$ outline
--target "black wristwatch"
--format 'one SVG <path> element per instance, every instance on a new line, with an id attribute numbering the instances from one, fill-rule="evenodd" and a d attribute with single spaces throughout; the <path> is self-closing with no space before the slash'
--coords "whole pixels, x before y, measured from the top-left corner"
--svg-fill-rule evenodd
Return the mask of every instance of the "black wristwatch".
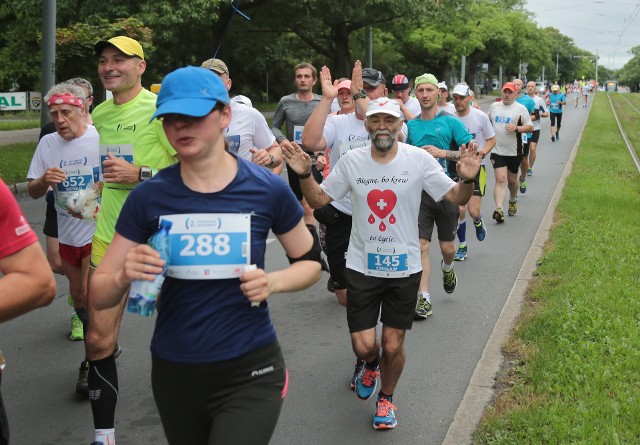
<path id="1" fill-rule="evenodd" d="M 360 89 L 357 93 L 352 96 L 354 100 L 356 100 L 367 97 L 367 94 L 365 90 L 364 89 Z"/>
<path id="2" fill-rule="evenodd" d="M 467 184 L 473 184 L 475 181 L 475 179 L 462 179 L 462 183 Z"/>
<path id="3" fill-rule="evenodd" d="M 140 168 L 139 179 L 141 182 L 152 178 L 153 174 L 151 168 L 146 166 L 141 166 Z"/>

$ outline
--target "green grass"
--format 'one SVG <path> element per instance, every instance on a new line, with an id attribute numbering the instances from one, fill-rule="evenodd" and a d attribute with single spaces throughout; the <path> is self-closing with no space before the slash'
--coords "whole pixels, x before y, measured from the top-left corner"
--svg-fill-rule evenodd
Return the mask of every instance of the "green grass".
<path id="1" fill-rule="evenodd" d="M 640 283 L 640 265 L 638 220 L 640 205 L 640 177 L 619 134 L 605 94 L 597 94 L 573 168 L 555 215 L 557 222 L 545 247 L 545 253 L 529 290 L 522 316 L 504 350 L 508 360 L 497 387 L 505 388 L 487 411 L 474 436 L 474 444 L 640 444 L 640 302 L 638 290 Z M 633 117 L 628 115 L 624 127 L 631 127 Z"/>
<path id="2" fill-rule="evenodd" d="M 8 184 L 23 182 L 27 180 L 26 175 L 28 171 L 37 143 L 17 143 L 0 147 L 0 177 Z"/>
<path id="3" fill-rule="evenodd" d="M 27 120 L 6 120 L 0 119 L 0 131 L 17 130 L 37 128 L 40 128 L 40 120 L 33 119 Z"/>

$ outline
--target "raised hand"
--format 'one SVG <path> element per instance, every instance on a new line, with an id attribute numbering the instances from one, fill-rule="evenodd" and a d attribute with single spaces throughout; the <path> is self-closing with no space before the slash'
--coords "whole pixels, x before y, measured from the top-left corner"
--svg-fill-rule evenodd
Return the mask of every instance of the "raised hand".
<path id="1" fill-rule="evenodd" d="M 332 100 L 338 96 L 337 81 L 333 82 L 329 68 L 325 66 L 323 66 L 320 73 L 320 77 L 323 97 L 327 98 Z"/>
<path id="2" fill-rule="evenodd" d="M 282 146 L 283 156 L 289 168 L 291 168 L 297 175 L 309 173 L 311 169 L 312 161 L 309 155 L 301 149 L 301 148 L 296 142 L 291 142 L 290 146 Z"/>
<path id="3" fill-rule="evenodd" d="M 482 155 L 478 150 L 478 144 L 472 141 L 467 145 L 463 144 L 460 148 L 460 159 L 456 165 L 456 169 L 461 180 L 470 180 L 475 178 L 479 172 Z"/>

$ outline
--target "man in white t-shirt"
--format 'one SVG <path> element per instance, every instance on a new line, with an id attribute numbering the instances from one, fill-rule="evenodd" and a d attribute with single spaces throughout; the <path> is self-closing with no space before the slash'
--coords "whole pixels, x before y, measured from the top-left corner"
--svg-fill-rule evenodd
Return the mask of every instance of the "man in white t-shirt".
<path id="1" fill-rule="evenodd" d="M 458 204 L 466 204 L 473 191 L 473 179 L 479 171 L 480 155 L 462 148 L 457 172 L 464 181 L 456 183 L 447 176 L 438 162 L 423 150 L 397 141 L 402 125 L 400 108 L 397 102 L 384 97 L 369 102 L 365 124 L 372 144 L 346 151 L 320 186 L 311 177 L 311 158 L 298 147 L 282 150 L 289 167 L 299 175 L 304 196 L 314 209 L 351 195 L 353 223 L 347 255 L 346 270 L 348 292 L 347 315 L 353 350 L 366 363 L 356 382 L 356 394 L 363 400 L 369 399 L 376 390 L 378 375 L 381 380 L 381 389 L 377 397 L 373 426 L 377 429 L 393 428 L 397 425 L 393 393 L 404 366 L 405 354 L 403 345 L 406 331 L 412 327 L 421 273 L 420 244 L 417 223 L 422 191 L 426 191 L 436 200 L 446 199 Z M 376 340 L 376 327 L 379 315 L 383 325 L 381 344 Z M 358 76 L 359 61 L 355 63 L 353 83 Z M 331 101 L 323 99 L 328 110 Z"/>
<path id="2" fill-rule="evenodd" d="M 523 147 L 522 134 L 532 132 L 533 127 L 530 115 L 526 107 L 514 101 L 517 96 L 516 87 L 513 82 L 506 82 L 502 88 L 502 100 L 491 104 L 488 115 L 494 127 L 496 135 L 496 143 L 491 155 L 491 160 L 494 170 L 495 180 L 494 197 L 496 208 L 493 214 L 493 218 L 498 223 L 504 223 L 504 214 L 502 207 L 506 193 L 505 189 L 508 185 L 510 195 L 508 212 L 509 216 L 515 216 L 518 211 L 517 200 L 519 186 L 518 173 L 523 155 Z"/>
<path id="3" fill-rule="evenodd" d="M 421 113 L 421 109 L 419 101 L 414 97 L 411 96 L 411 86 L 407 77 L 402 74 L 396 74 L 393 78 L 391 87 L 394 97 L 398 102 L 403 115 L 404 123 L 412 119 Z"/>
<path id="4" fill-rule="evenodd" d="M 53 187 L 57 215 L 59 250 L 63 271 L 69 282 L 69 289 L 76 314 L 86 330 L 87 312 L 87 288 L 92 239 L 96 226 L 95 221 L 85 221 L 74 217 L 68 212 L 66 203 L 68 198 L 76 191 L 85 189 L 98 180 L 99 158 L 99 136 L 94 126 L 87 123 L 85 117 L 84 92 L 81 87 L 68 83 L 63 83 L 53 86 L 44 98 L 56 131 L 43 137 L 38 144 L 27 175 L 29 179 L 28 194 L 35 199 L 43 197 L 47 192 L 49 187 Z M 82 377 L 76 386 L 76 392 L 88 392 L 88 381 Z"/>
<path id="5" fill-rule="evenodd" d="M 232 120 L 225 133 L 229 152 L 235 154 L 244 159 L 270 169 L 274 169 L 282 164 L 281 150 L 262 113 L 252 107 L 250 100 L 243 96 L 239 96 L 238 100 L 231 100 Z M 202 63 L 201 67 L 209 69 L 220 76 L 229 92 L 232 82 L 227 65 L 221 59 L 208 59 Z"/>
<path id="6" fill-rule="evenodd" d="M 456 109 L 456 117 L 462 121 L 466 129 L 473 137 L 478 146 L 477 148 L 483 158 L 478 176 L 475 178 L 473 195 L 466 206 L 460 206 L 460 213 L 457 231 L 459 243 L 454 259 L 458 261 L 464 261 L 467 257 L 466 232 L 465 209 L 473 219 L 477 239 L 482 242 L 486 236 L 486 229 L 481 212 L 481 200 L 485 193 L 486 181 L 485 157 L 492 149 L 496 142 L 495 132 L 487 115 L 479 109 L 471 106 L 471 90 L 468 85 L 459 84 L 454 87 L 452 94 L 454 105 Z"/>

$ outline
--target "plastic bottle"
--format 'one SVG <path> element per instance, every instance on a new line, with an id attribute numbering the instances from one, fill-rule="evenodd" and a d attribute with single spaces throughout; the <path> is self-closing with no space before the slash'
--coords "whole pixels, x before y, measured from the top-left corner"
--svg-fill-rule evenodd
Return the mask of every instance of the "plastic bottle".
<path id="1" fill-rule="evenodd" d="M 155 280 L 151 281 L 141 280 L 136 280 L 131 283 L 130 291 L 128 296 L 127 307 L 128 312 L 150 317 L 154 313 L 158 297 L 168 269 L 170 254 L 170 244 L 169 231 L 173 222 L 166 220 L 161 220 L 159 230 L 148 240 L 148 245 L 157 251 L 166 262 L 162 272 L 156 276 Z"/>

